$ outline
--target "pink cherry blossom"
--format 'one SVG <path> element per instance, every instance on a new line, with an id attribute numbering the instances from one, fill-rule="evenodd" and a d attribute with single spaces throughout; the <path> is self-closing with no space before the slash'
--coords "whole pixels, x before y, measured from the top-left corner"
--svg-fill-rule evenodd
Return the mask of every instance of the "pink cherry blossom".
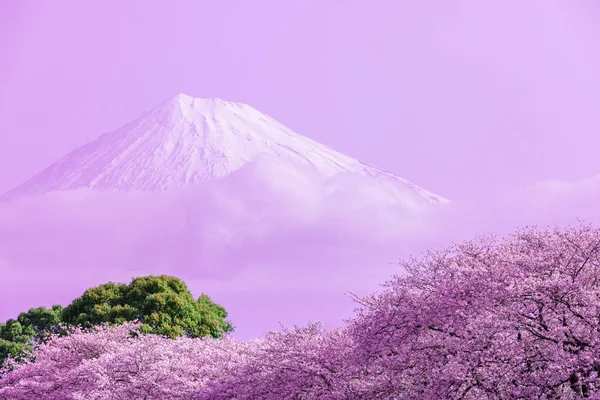
<path id="1" fill-rule="evenodd" d="M 356 300 L 365 306 L 347 329 L 356 341 L 356 363 L 364 365 L 367 375 L 379 377 L 371 383 L 373 396 L 383 390 L 404 398 L 485 398 L 494 399 L 565 398 L 588 395 L 598 390 L 598 372 L 600 368 L 600 290 L 600 230 L 584 226 L 566 230 L 526 229 L 501 242 L 491 237 L 463 243 L 446 250 L 428 253 L 422 260 L 412 259 L 402 264 L 408 274 L 388 282 L 383 293 Z"/>

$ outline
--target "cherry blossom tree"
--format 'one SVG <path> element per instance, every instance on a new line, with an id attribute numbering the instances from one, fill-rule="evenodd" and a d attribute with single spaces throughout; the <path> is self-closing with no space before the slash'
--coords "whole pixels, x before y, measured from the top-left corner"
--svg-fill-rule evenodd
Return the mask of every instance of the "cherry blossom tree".
<path id="1" fill-rule="evenodd" d="M 422 259 L 412 259 L 402 264 L 407 273 L 388 282 L 384 292 L 356 300 L 364 306 L 347 329 L 356 343 L 355 364 L 363 365 L 371 387 L 370 398 L 433 398 L 514 399 L 573 398 L 597 396 L 600 365 L 600 230 L 585 226 L 562 230 L 527 228 L 502 241 L 489 237 L 463 243 L 442 251 L 430 252 Z"/>
<path id="2" fill-rule="evenodd" d="M 227 337 L 222 339 L 179 338 L 174 340 L 158 335 L 140 334 L 140 323 L 128 323 L 115 326 L 102 325 L 85 331 L 78 328 L 65 337 L 56 336 L 47 343 L 39 346 L 35 353 L 35 362 L 25 362 L 0 381 L 0 399 L 10 399 L 21 400 L 39 398 L 51 400 L 82 399 L 98 400 L 111 399 L 187 399 L 206 383 L 226 374 L 230 367 L 243 361 L 251 349 L 251 343 L 239 342 Z"/>
<path id="3" fill-rule="evenodd" d="M 271 332 L 260 342 L 251 358 L 245 363 L 231 369 L 225 378 L 214 383 L 194 397 L 195 400 L 207 400 L 236 399 L 243 400 L 262 399 L 266 400 L 287 399 L 321 399 L 333 400 L 354 398 L 352 386 L 360 377 L 354 374 L 354 369 L 349 368 L 348 358 L 352 349 L 352 342 L 343 329 L 337 329 L 327 332 L 317 322 L 304 327 L 291 329 L 285 328 L 280 332 Z"/>

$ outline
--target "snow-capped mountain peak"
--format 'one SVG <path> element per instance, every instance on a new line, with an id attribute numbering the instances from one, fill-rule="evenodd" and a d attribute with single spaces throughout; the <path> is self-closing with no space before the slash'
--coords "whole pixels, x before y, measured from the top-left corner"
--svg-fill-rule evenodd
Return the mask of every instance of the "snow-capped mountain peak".
<path id="1" fill-rule="evenodd" d="M 281 162 L 312 167 L 322 178 L 329 178 L 341 172 L 355 173 L 364 176 L 370 176 L 409 189 L 428 203 L 445 203 L 449 201 L 403 179 L 335 151 L 304 136 L 295 133 L 278 122 L 248 105 L 215 98 L 196 98 L 180 93 L 144 113 L 137 119 L 74 150 L 46 169 L 4 195 L 5 199 L 60 190 L 87 188 L 112 191 L 161 190 L 186 186 L 203 180 L 223 178 L 262 155 L 268 156 Z"/>

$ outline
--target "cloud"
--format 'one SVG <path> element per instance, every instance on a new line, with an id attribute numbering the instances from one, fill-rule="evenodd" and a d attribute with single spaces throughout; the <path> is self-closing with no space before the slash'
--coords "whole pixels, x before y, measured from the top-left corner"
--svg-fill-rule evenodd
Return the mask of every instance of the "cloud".
<path id="1" fill-rule="evenodd" d="M 204 291 L 227 308 L 241 338 L 256 336 L 268 329 L 278 329 L 278 320 L 287 324 L 302 324 L 309 320 L 324 320 L 332 326 L 349 316 L 354 305 L 343 293 L 348 290 L 364 293 L 374 290 L 393 273 L 400 272 L 394 264 L 399 258 L 477 234 L 492 231 L 503 234 L 525 224 L 560 224 L 576 222 L 577 217 L 596 223 L 599 215 L 600 179 L 595 178 L 575 183 L 547 182 L 499 196 L 434 207 L 425 206 L 414 193 L 367 178 L 341 174 L 329 180 L 320 179 L 311 169 L 280 165 L 266 159 L 251 164 L 222 180 L 205 182 L 191 188 L 155 193 L 101 193 L 85 190 L 61 192 L 0 204 L 0 321 L 32 306 L 67 303 L 87 288 L 110 280 L 126 282 L 133 276 L 164 273 L 179 276 L 187 282 L 196 296 Z"/>

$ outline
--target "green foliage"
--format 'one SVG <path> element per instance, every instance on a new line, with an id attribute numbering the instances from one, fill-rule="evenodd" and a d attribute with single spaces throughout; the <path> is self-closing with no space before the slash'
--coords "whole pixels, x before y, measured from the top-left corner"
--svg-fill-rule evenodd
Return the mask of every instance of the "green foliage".
<path id="1" fill-rule="evenodd" d="M 10 319 L 4 323 L 0 324 L 0 360 L 4 361 L 6 359 L 11 355 L 19 360 L 22 357 L 27 349 L 31 349 L 32 341 L 34 334 L 33 326 L 22 325 L 18 320 Z"/>
<path id="2" fill-rule="evenodd" d="M 196 301 L 184 281 L 174 277 L 163 275 L 134 278 L 129 285 L 111 282 L 88 289 L 66 307 L 55 305 L 48 309 L 44 307 L 32 308 L 28 311 L 20 313 L 17 319 L 10 319 L 4 323 L 0 323 L 0 367 L 10 355 L 18 360 L 27 357 L 34 345 L 46 342 L 50 335 L 57 334 L 66 335 L 68 326 L 80 325 L 87 328 L 105 323 L 118 324 L 128 321 L 138 320 L 142 323 L 141 332 L 148 334 L 160 334 L 173 339 L 180 336 L 195 338 L 209 336 L 217 339 L 234 329 L 226 319 L 228 314 L 223 307 L 213 302 L 207 295 L 202 294 Z"/>
<path id="3" fill-rule="evenodd" d="M 32 308 L 29 311 L 20 313 L 17 319 L 9 319 L 4 323 L 0 323 L 0 366 L 10 355 L 17 360 L 23 359 L 27 356 L 27 352 L 32 350 L 34 344 L 44 342 L 51 333 L 59 333 L 59 326 L 62 310 L 62 306 L 58 305 L 54 305 L 50 310 L 44 307 Z"/>
<path id="4" fill-rule="evenodd" d="M 54 305 L 49 310 L 44 307 L 32 308 L 25 312 L 20 313 L 17 320 L 21 325 L 27 329 L 27 334 L 31 335 L 35 342 L 43 341 L 52 333 L 58 333 L 61 320 L 61 315 L 64 308 L 60 305 Z"/>
<path id="5" fill-rule="evenodd" d="M 159 334 L 174 338 L 181 336 L 194 337 L 210 336 L 219 339 L 224 333 L 233 331 L 231 324 L 225 320 L 227 313 L 224 308 L 212 302 L 208 296 L 204 295 L 195 300 L 185 283 L 176 277 L 162 275 L 135 278 L 129 285 L 113 283 L 108 283 L 86 290 L 82 296 L 76 299 L 62 311 L 62 319 L 65 323 L 87 327 L 107 322 L 117 324 L 127 321 L 140 320 L 142 324 L 142 332 Z"/>
<path id="6" fill-rule="evenodd" d="M 220 332 L 233 332 L 233 327 L 230 322 L 226 320 L 228 314 L 225 309 L 225 308 L 215 303 L 206 295 L 202 294 L 197 300 L 197 304 L 200 310 L 201 317 L 205 322 L 204 327 L 208 328 L 208 331 L 202 330 L 200 336 L 210 336 L 216 338 L 220 337 Z"/>
<path id="7" fill-rule="evenodd" d="M 10 355 L 17 359 L 21 359 L 24 354 L 26 349 L 31 349 L 31 347 L 25 343 L 7 340 L 5 339 L 0 339 L 0 361 L 4 362 Z"/>

